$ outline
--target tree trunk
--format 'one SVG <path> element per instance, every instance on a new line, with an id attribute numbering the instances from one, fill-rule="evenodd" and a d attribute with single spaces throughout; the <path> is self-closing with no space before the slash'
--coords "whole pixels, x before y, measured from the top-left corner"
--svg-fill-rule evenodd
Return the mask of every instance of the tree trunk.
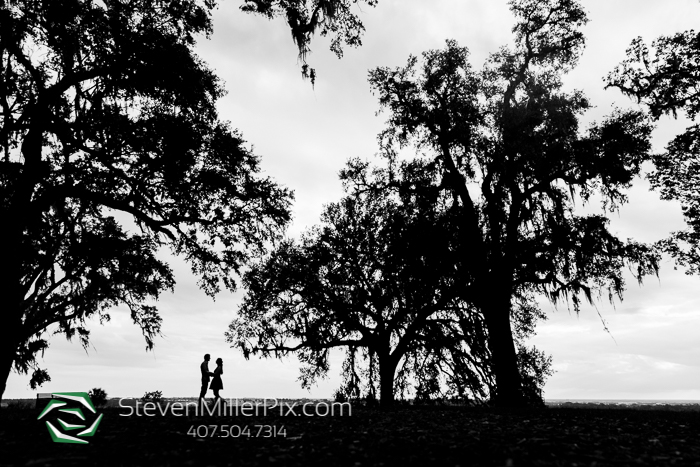
<path id="1" fill-rule="evenodd" d="M 5 224 L 0 231 L 0 245 L 4 246 L 0 271 L 0 296 L 3 302 L 0 306 L 2 325 L 0 331 L 0 400 L 4 395 L 7 381 L 17 355 L 17 350 L 22 340 L 22 333 L 24 309 L 23 305 L 25 289 L 21 288 L 23 273 L 28 272 L 23 263 L 26 259 L 26 249 L 33 248 L 25 240 L 25 231 L 34 225 L 33 221 L 37 221 L 37 226 L 42 213 L 32 208 L 31 201 L 42 174 L 43 127 L 45 123 L 38 101 L 25 113 L 30 116 L 30 129 L 22 141 L 21 150 L 24 160 L 20 170 L 13 164 L 6 162 L 2 168 L 10 177 L 5 181 L 4 191 L 0 193 L 0 216 Z"/>
<path id="2" fill-rule="evenodd" d="M 394 402 L 394 378 L 396 367 L 396 363 L 390 355 L 384 358 L 379 360 L 380 372 L 380 406 L 383 408 L 390 408 Z"/>
<path id="3" fill-rule="evenodd" d="M 22 237 L 23 219 L 18 216 L 12 216 L 12 211 L 3 209 L 0 213 L 0 217 L 8 220 L 7 227 L 3 227 L 0 237 L 0 245 L 6 246 L 3 250 L 0 272 L 0 296 L 2 300 L 0 307 L 0 318 L 2 322 L 0 326 L 0 399 L 3 398 L 7 380 L 12 369 L 23 334 L 23 310 L 24 290 L 21 286 L 22 257 L 23 253 Z"/>
<path id="4" fill-rule="evenodd" d="M 492 356 L 496 385 L 496 394 L 491 401 L 498 407 L 522 407 L 527 405 L 522 393 L 521 379 L 517 363 L 517 356 L 513 339 L 510 318 L 510 294 L 501 294 L 501 296 L 493 297 L 488 307 L 484 309 L 484 313 L 489 335 L 488 343 Z"/>
<path id="5" fill-rule="evenodd" d="M 12 368 L 13 360 L 13 355 L 9 354 L 5 348 L 4 343 L 0 349 L 0 401 L 3 400 L 4 392 L 6 388 L 8 378 Z"/>
<path id="6" fill-rule="evenodd" d="M 9 316 L 0 327 L 0 400 L 2 400 L 6 386 L 16 355 L 19 343 L 18 337 L 22 323 L 15 319 L 9 319 Z"/>
<path id="7" fill-rule="evenodd" d="M 7 380 L 17 357 L 17 351 L 25 334 L 23 328 L 25 289 L 22 285 L 22 273 L 28 271 L 23 262 L 26 257 L 26 248 L 23 236 L 23 231 L 28 224 L 26 212 L 30 211 L 26 207 L 29 203 L 17 203 L 13 206 L 8 204 L 0 212 L 0 218 L 7 220 L 7 225 L 0 229 L 0 245 L 5 246 L 1 257 L 0 280 L 0 296 L 2 300 L 0 307 L 0 318 L 3 322 L 0 326 L 0 400 L 4 395 Z"/>
<path id="8" fill-rule="evenodd" d="M 12 370 L 17 354 L 18 347 L 22 341 L 23 329 L 22 303 L 23 299 L 21 283 L 17 273 L 21 270 L 21 263 L 17 258 L 12 256 L 12 248 L 6 248 L 3 257 L 3 266 L 0 270 L 0 295 L 3 299 L 0 309 L 0 315 L 2 322 L 0 326 L 0 401 L 4 396 L 7 381 Z M 17 235 L 11 236 L 8 228 L 0 237 L 0 245 L 15 245 L 15 250 L 20 244 Z"/>

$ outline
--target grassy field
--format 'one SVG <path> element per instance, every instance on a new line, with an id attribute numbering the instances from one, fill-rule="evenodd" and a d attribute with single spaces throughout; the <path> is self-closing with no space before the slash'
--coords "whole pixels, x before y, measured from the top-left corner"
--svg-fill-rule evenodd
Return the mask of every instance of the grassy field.
<path id="1" fill-rule="evenodd" d="M 133 466 L 187 465 L 298 466 L 424 466 L 505 466 L 700 465 L 700 412 L 697 406 L 645 406 L 630 408 L 592 404 L 564 404 L 540 410 L 505 410 L 451 406 L 400 406 L 390 412 L 353 404 L 351 414 L 335 412 L 321 416 L 314 414 L 317 405 L 308 405 L 304 416 L 300 401 L 277 402 L 279 407 L 255 414 L 252 410 L 209 416 L 161 407 L 135 413 L 112 403 L 99 411 L 105 414 L 97 432 L 87 445 L 53 443 L 43 420 L 37 420 L 39 408 L 11 404 L 0 412 L 0 466 L 128 465 Z M 318 412 L 322 414 L 330 407 L 328 403 Z"/>

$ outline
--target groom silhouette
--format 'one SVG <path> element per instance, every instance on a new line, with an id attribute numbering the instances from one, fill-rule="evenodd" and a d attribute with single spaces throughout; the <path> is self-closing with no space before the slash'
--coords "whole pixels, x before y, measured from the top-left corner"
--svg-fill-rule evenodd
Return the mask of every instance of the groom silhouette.
<path id="1" fill-rule="evenodd" d="M 209 378 L 215 374 L 210 372 L 208 367 L 208 363 L 210 359 L 210 354 L 204 354 L 204 361 L 200 364 L 201 376 L 201 389 L 199 398 L 200 402 L 204 401 L 205 396 L 208 389 L 209 383 Z"/>

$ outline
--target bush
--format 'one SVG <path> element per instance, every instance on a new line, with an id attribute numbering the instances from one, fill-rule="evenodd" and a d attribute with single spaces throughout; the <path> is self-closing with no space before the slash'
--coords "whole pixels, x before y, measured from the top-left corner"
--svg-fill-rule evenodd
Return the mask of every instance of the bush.
<path id="1" fill-rule="evenodd" d="M 348 398 L 345 393 L 342 389 L 337 389 L 334 394 L 334 400 L 335 402 L 342 403 L 347 402 Z"/>
<path id="2" fill-rule="evenodd" d="M 91 400 L 96 407 L 101 407 L 107 404 L 107 395 L 106 391 L 100 388 L 92 388 L 88 393 Z"/>
<path id="3" fill-rule="evenodd" d="M 518 346 L 518 351 L 517 356 L 521 379 L 523 395 L 528 406 L 535 407 L 545 407 L 543 393 L 543 389 L 547 378 L 551 376 L 554 372 L 552 368 L 552 358 L 535 347 Z"/>
<path id="4" fill-rule="evenodd" d="M 154 391 L 152 392 L 146 392 L 142 398 L 141 399 L 142 402 L 152 402 L 157 403 L 161 402 L 163 398 L 162 395 L 162 391 Z"/>

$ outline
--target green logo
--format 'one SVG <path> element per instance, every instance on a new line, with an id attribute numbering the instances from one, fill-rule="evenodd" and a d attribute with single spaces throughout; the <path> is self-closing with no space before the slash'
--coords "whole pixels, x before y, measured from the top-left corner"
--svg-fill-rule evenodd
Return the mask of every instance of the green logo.
<path id="1" fill-rule="evenodd" d="M 91 437 L 95 434 L 104 414 L 98 415 L 88 394 L 84 392 L 63 392 L 61 393 L 51 393 L 51 398 L 49 402 L 36 419 L 40 420 L 49 414 L 56 418 L 53 425 L 49 420 L 45 422 L 52 440 L 57 443 L 65 443 L 88 444 L 84 437 Z M 87 419 L 84 410 L 89 412 Z"/>

